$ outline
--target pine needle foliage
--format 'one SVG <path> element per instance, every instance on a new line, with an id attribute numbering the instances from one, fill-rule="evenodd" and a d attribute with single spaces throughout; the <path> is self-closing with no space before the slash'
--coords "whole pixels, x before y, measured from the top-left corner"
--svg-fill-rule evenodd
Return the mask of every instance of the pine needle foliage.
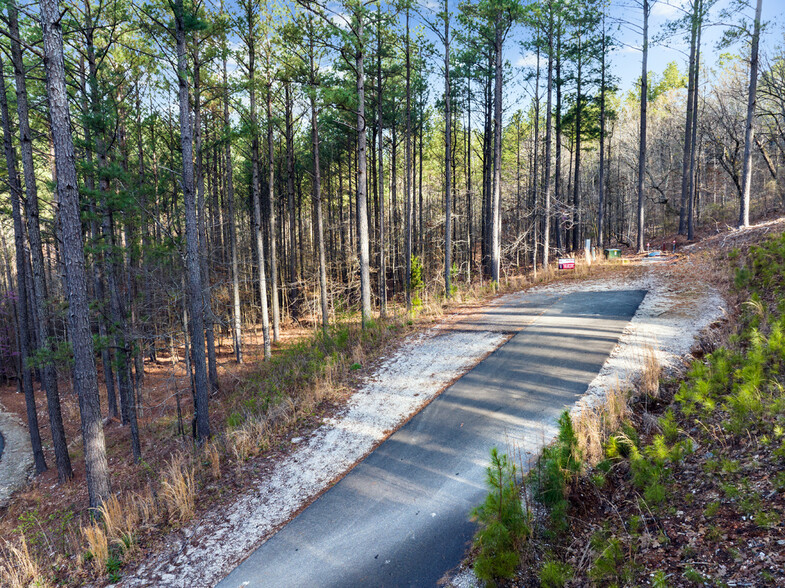
<path id="1" fill-rule="evenodd" d="M 520 489 L 517 479 L 517 467 L 505 454 L 499 455 L 498 448 L 492 448 L 491 453 L 491 463 L 487 470 L 486 480 L 489 491 L 483 504 L 473 510 L 472 516 L 480 522 L 481 528 L 475 536 L 475 546 L 479 548 L 479 554 L 475 562 L 474 570 L 478 578 L 494 586 L 496 579 L 513 577 L 520 560 L 519 550 L 522 543 L 530 534 L 529 517 L 524 511 L 520 496 Z"/>

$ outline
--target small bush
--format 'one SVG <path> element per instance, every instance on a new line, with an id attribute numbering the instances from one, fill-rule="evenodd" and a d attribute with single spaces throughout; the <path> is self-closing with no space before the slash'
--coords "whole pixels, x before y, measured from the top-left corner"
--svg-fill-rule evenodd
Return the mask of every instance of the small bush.
<path id="1" fill-rule="evenodd" d="M 569 413 L 565 411 L 559 419 L 559 433 L 555 442 L 550 446 L 544 449 L 537 469 L 535 473 L 535 498 L 550 508 L 551 522 L 555 531 L 560 532 L 566 530 L 567 526 L 566 515 L 569 505 L 567 499 L 568 489 L 582 469 L 582 463 L 577 439 Z"/>
<path id="2" fill-rule="evenodd" d="M 490 583 L 499 578 L 509 578 L 513 576 L 519 562 L 519 548 L 521 543 L 529 534 L 528 513 L 524 513 L 520 497 L 520 490 L 516 480 L 516 468 L 506 455 L 499 455 L 497 448 L 491 450 L 491 464 L 487 470 L 487 483 L 490 491 L 482 505 L 474 509 L 472 514 L 481 523 L 481 528 L 477 533 L 474 540 L 479 552 L 474 568 L 476 574 L 480 579 Z"/>
<path id="3" fill-rule="evenodd" d="M 573 577 L 573 569 L 569 564 L 549 559 L 544 562 L 539 575 L 540 585 L 545 588 L 561 588 L 566 585 L 569 580 Z"/>

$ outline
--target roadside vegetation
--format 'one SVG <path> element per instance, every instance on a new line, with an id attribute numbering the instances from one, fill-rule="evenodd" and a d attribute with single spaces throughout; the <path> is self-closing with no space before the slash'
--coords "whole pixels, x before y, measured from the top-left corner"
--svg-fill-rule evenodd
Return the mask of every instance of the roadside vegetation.
<path id="1" fill-rule="evenodd" d="M 704 342 L 693 350 L 694 361 L 683 378 L 662 378 L 653 353 L 641 382 L 627 390 L 613 390 L 600 410 L 584 412 L 574 422 L 567 413 L 561 416 L 557 441 L 545 448 L 530 470 L 523 506 L 534 505 L 525 515 L 532 525 L 517 555 L 521 563 L 515 570 L 499 568 L 494 580 L 517 586 L 614 586 L 785 585 L 785 346 L 785 235 L 727 253 L 723 265 L 728 271 L 729 296 L 735 310 L 727 324 L 717 324 Z M 475 570 L 480 577 L 482 558 L 475 559 Z"/>

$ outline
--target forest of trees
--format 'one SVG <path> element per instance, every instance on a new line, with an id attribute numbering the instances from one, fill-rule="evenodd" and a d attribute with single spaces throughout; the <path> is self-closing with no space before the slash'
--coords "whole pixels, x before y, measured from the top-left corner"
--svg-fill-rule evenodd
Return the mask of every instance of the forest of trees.
<path id="1" fill-rule="evenodd" d="M 142 458 L 136 413 L 147 362 L 182 345 L 192 382 L 195 438 L 201 443 L 211 436 L 210 397 L 218 384 L 217 337 L 232 340 L 234 362 L 244 362 L 244 342 L 259 326 L 266 358 L 287 323 L 323 327 L 358 310 L 362 322 L 418 304 L 423 281 L 433 295 L 449 297 L 464 284 L 497 284 L 513 273 L 547 271 L 555 256 L 583 249 L 585 238 L 600 247 L 627 247 L 639 251 L 676 233 L 692 240 L 696 230 L 741 225 L 785 206 L 785 44 L 761 44 L 761 1 L 721 8 L 712 0 L 680 0 L 671 21 L 657 31 L 647 25 L 656 0 L 610 3 L 599 0 L 469 0 L 459 3 L 338 1 L 47 0 L 25 4 L 4 0 L 0 14 L 0 102 L 5 152 L 0 199 L 0 379 L 24 392 L 37 472 L 54 465 L 62 482 L 73 476 L 61 410 L 61 393 L 78 395 L 90 505 L 98 506 L 111 491 L 102 420 L 115 417 L 130 429 L 130 457 Z M 670 43 L 687 50 L 661 72 L 649 71 L 646 57 Z M 622 59 L 640 64 L 638 84 L 620 89 L 615 68 Z M 46 399 L 50 432 L 40 431 L 35 403 L 38 385 Z M 709 26 L 725 31 L 720 50 L 700 40 Z M 56 464 L 46 464 L 40 436 L 51 436 Z"/>

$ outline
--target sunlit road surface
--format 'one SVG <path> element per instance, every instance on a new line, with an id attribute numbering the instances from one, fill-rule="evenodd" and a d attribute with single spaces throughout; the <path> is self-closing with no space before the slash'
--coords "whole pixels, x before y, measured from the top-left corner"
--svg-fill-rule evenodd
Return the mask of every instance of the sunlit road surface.
<path id="1" fill-rule="evenodd" d="M 517 334 L 446 390 L 335 485 L 255 551 L 220 584 L 221 588 L 269 586 L 275 587 L 433 586 L 460 563 L 476 529 L 468 514 L 486 496 L 485 477 L 491 448 L 520 451 L 524 461 L 555 435 L 557 417 L 583 394 L 606 360 L 645 295 L 643 290 L 519 296 L 511 303 L 495 307 L 481 317 L 494 331 L 504 327 Z M 468 327 L 477 330 L 483 326 L 475 323 Z"/>

